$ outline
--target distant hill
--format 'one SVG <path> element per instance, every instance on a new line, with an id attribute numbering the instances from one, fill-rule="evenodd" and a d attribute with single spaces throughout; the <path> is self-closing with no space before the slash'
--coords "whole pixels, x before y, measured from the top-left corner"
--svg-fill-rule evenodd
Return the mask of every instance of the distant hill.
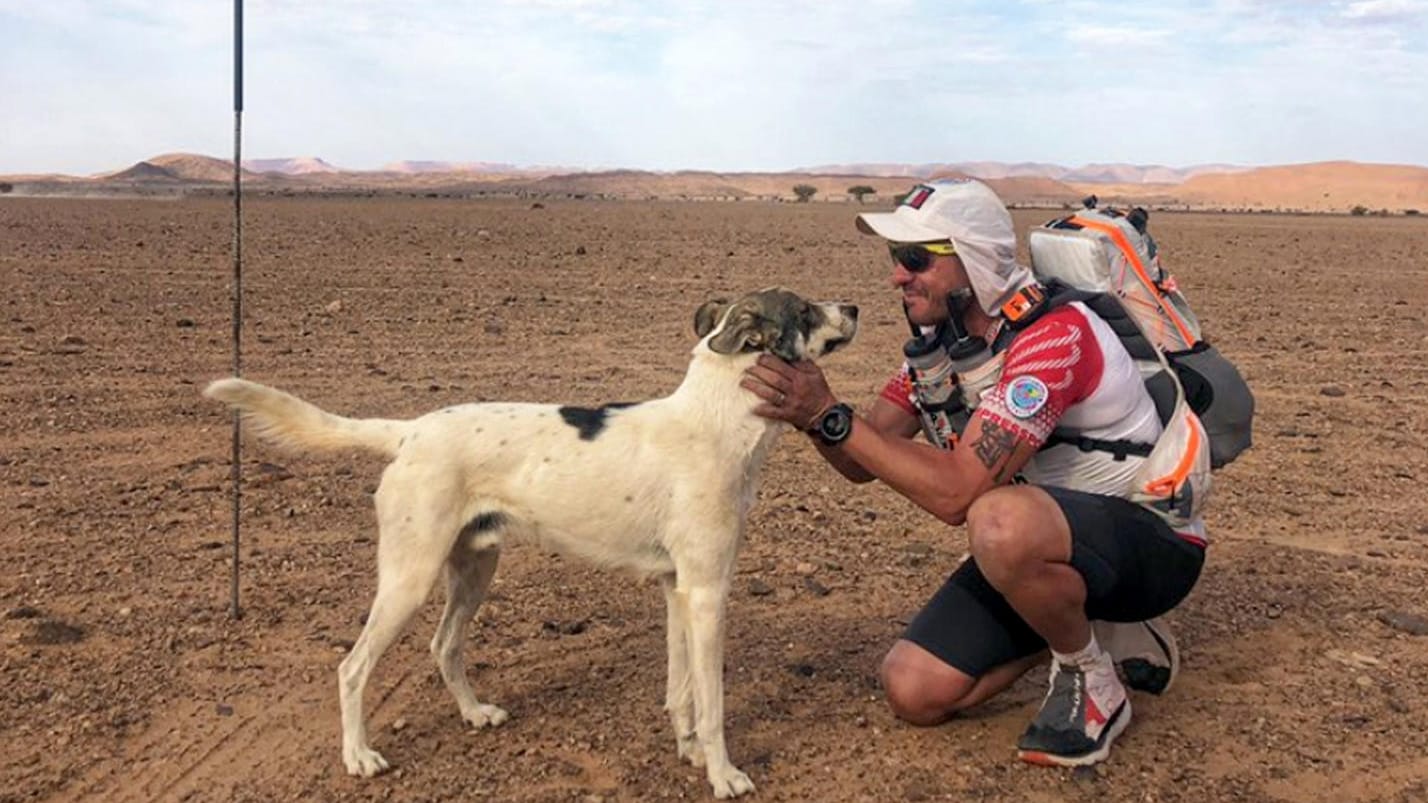
<path id="1" fill-rule="evenodd" d="M 972 177 L 985 180 L 1019 177 L 1046 178 L 1059 180 L 1068 172 L 1067 168 L 1052 164 L 1030 162 L 1014 163 L 984 162 L 963 162 L 950 166 Z"/>
<path id="2" fill-rule="evenodd" d="M 113 173 L 104 175 L 101 180 L 110 181 L 179 181 L 183 179 L 175 172 L 148 161 L 141 161 L 123 170 Z"/>
<path id="3" fill-rule="evenodd" d="M 935 175 L 951 172 L 960 172 L 956 165 L 943 163 L 849 163 L 812 166 L 795 168 L 788 172 L 806 174 L 839 175 L 854 175 L 874 177 L 896 177 L 929 178 Z"/>
<path id="4" fill-rule="evenodd" d="M 467 195 L 490 194 L 634 198 L 736 199 L 753 198 L 792 200 L 796 183 L 816 187 L 815 201 L 850 201 L 849 188 L 861 185 L 873 188 L 870 203 L 883 203 L 919 182 L 941 177 L 977 177 L 991 185 L 1010 205 L 1072 205 L 1090 193 L 1109 203 L 1137 203 L 1164 208 L 1289 210 L 1347 212 L 1359 206 L 1371 211 L 1428 210 L 1428 167 L 1361 163 L 1343 161 L 1253 168 L 1218 163 L 1181 168 L 1113 163 L 1085 165 L 1074 170 L 1044 163 L 969 162 L 838 165 L 785 172 L 749 172 L 604 170 L 600 171 L 521 167 L 491 162 L 404 161 L 392 163 L 377 171 L 342 170 L 317 157 L 251 160 L 245 163 L 243 185 L 256 192 L 362 192 Z M 173 153 L 159 155 L 115 172 L 89 178 L 51 175 L 0 176 L 15 195 L 120 192 L 171 194 L 224 191 L 232 181 L 232 162 L 197 154 Z"/>
<path id="5" fill-rule="evenodd" d="M 387 164 L 378 169 L 382 172 L 409 173 L 508 173 L 525 172 L 514 165 L 491 162 L 457 162 L 418 160 L 406 160 Z"/>
<path id="6" fill-rule="evenodd" d="M 1137 165 L 1117 163 L 1089 164 L 1074 168 L 1054 164 L 1031 162 L 1009 163 L 986 161 L 915 164 L 850 164 L 800 168 L 798 172 L 812 172 L 891 176 L 897 175 L 926 178 L 949 173 L 958 173 L 982 180 L 990 180 L 1017 177 L 1038 177 L 1067 182 L 1121 184 L 1179 183 L 1199 174 L 1242 171 L 1250 168 L 1225 164 L 1209 164 L 1178 168 L 1155 165 Z"/>
<path id="7" fill-rule="evenodd" d="M 293 175 L 301 175 L 315 173 L 327 173 L 342 172 L 340 168 L 334 166 L 318 157 L 294 157 L 292 158 L 250 159 L 243 161 L 243 167 L 248 170 L 259 173 L 279 173 Z M 231 162 L 229 162 L 229 171 L 231 177 Z"/>
<path id="8" fill-rule="evenodd" d="M 1185 168 L 1174 168 L 1156 165 L 1102 164 L 1088 164 L 1060 175 L 1058 179 L 1068 182 L 1117 184 L 1177 184 L 1199 175 L 1221 173 L 1243 172 L 1249 168 L 1232 165 L 1202 165 Z"/>
<path id="9" fill-rule="evenodd" d="M 214 182 L 231 182 L 233 178 L 233 161 L 194 154 L 170 153 L 150 158 L 122 170 L 97 176 L 99 180 L 114 181 L 168 181 L 201 183 Z M 257 178 L 258 174 L 245 169 L 244 178 Z"/>

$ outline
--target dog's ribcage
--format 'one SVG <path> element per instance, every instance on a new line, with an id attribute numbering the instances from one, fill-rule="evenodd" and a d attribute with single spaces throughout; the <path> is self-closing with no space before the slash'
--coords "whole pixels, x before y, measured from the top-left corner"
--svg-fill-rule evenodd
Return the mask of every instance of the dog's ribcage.
<path id="1" fill-rule="evenodd" d="M 598 562 L 652 575 L 674 570 L 670 555 L 681 538 L 736 539 L 755 492 L 759 466 L 778 429 L 740 409 L 714 404 L 691 404 L 688 396 L 677 395 L 605 412 L 601 427 L 587 438 L 552 405 L 495 403 L 459 405 L 418 418 L 388 470 L 388 479 L 398 479 L 394 493 L 409 482 L 458 484 L 447 491 L 460 509 L 472 547 L 482 547 L 508 535 Z"/>

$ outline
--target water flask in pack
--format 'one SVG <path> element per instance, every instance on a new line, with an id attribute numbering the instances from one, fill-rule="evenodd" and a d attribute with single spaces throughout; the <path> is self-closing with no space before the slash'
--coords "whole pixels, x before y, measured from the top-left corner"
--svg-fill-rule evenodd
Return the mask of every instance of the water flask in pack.
<path id="1" fill-rule="evenodd" d="M 925 336 L 920 335 L 909 340 L 904 346 L 903 351 L 918 404 L 924 433 L 929 442 L 945 450 L 957 435 L 955 419 L 963 406 L 956 384 L 955 372 L 940 337 L 936 334 Z"/>
<path id="2" fill-rule="evenodd" d="M 966 303 L 971 300 L 970 290 L 961 290 L 948 295 L 946 303 L 950 318 L 931 335 L 924 335 L 914 326 L 915 337 L 904 345 L 904 354 L 920 409 L 924 432 L 930 442 L 944 449 L 954 442 L 975 407 L 982 388 L 961 388 L 959 380 L 980 375 L 976 370 L 989 365 L 993 353 L 983 338 L 970 336 L 962 321 Z M 989 376 L 995 382 L 995 372 Z"/>

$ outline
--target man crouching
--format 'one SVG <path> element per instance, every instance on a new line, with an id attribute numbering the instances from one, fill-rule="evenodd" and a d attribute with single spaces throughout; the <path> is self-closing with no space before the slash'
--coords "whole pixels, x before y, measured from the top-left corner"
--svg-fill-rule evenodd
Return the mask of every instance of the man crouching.
<path id="1" fill-rule="evenodd" d="M 888 241 L 892 278 L 913 328 L 955 356 L 952 385 L 967 400 L 960 423 L 916 393 L 915 382 L 928 380 L 905 364 L 866 413 L 859 416 L 834 397 L 818 367 L 765 355 L 746 373 L 744 385 L 766 401 L 756 412 L 806 429 L 824 458 L 852 482 L 881 481 L 946 523 L 967 526 L 971 555 L 921 610 L 883 660 L 882 678 L 892 711 L 913 724 L 934 725 L 1006 688 L 1051 650 L 1050 688 L 1039 711 L 1017 744 L 1020 758 L 1039 764 L 1080 765 L 1102 761 L 1132 716 L 1126 686 L 1158 693 L 1170 684 L 1178 661 L 1174 641 L 1158 617 L 1182 601 L 1200 576 L 1206 541 L 1199 515 L 1179 519 L 1129 499 L 1143 494 L 1146 456 L 1168 428 L 1138 366 L 1110 325 L 1080 300 L 1051 303 L 1028 269 L 1015 262 L 1015 232 L 1005 206 L 987 186 L 973 181 L 942 181 L 916 186 L 893 212 L 860 214 L 858 228 Z M 1154 671 L 1117 674 L 1116 659 L 1132 658 Z M 1182 462 L 1196 465 L 1204 456 L 1191 452 Z M 911 440 L 924 431 L 933 445 Z"/>

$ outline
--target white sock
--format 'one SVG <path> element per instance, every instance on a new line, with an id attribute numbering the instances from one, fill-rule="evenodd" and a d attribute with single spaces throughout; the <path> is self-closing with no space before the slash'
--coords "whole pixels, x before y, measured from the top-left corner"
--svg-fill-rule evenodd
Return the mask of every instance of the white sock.
<path id="1" fill-rule="evenodd" d="M 1052 650 L 1052 656 L 1061 666 L 1076 667 L 1085 670 L 1109 658 L 1098 643 L 1093 632 L 1087 644 L 1079 650 L 1071 653 L 1063 653 Z"/>

